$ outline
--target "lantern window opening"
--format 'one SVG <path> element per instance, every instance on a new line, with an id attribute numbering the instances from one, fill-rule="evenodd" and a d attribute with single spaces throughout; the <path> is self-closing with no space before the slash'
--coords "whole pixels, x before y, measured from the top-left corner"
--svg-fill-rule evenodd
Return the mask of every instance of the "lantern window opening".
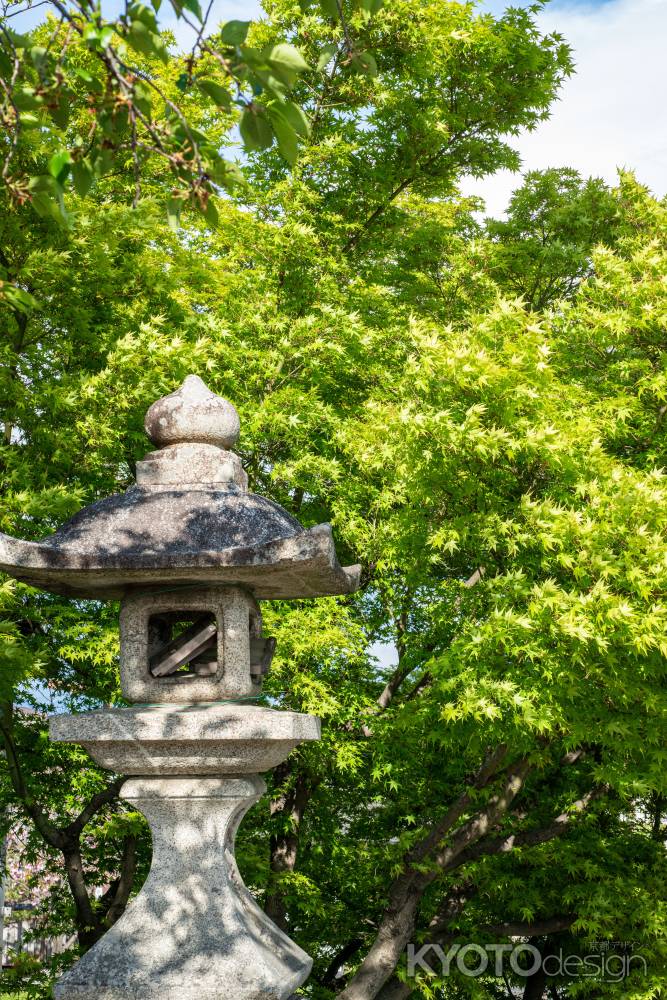
<path id="1" fill-rule="evenodd" d="M 214 677 L 218 671 L 218 624 L 215 615 L 209 611 L 189 610 L 191 611 L 161 612 L 151 615 L 148 621 L 148 661 L 150 674 L 156 678 L 181 679 L 191 677 Z"/>

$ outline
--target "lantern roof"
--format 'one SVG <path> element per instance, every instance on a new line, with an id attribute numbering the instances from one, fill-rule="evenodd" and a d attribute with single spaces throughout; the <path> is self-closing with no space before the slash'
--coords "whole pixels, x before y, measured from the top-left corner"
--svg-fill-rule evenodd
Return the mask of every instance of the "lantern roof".
<path id="1" fill-rule="evenodd" d="M 240 427 L 238 414 L 232 404 L 209 391 L 201 378 L 191 374 L 178 390 L 152 404 L 146 415 L 145 430 L 157 449 L 137 464 L 137 483 L 124 493 L 103 499 L 80 511 L 53 534 L 35 543 L 0 534 L 0 570 L 15 578 L 51 592 L 84 598 L 117 599 L 132 590 L 216 584 L 244 585 L 259 599 L 311 597 L 351 593 L 359 587 L 359 566 L 341 567 L 337 559 L 331 528 L 327 523 L 306 530 L 294 517 L 273 501 L 247 491 L 247 478 L 238 456 L 231 449 L 237 441 Z"/>

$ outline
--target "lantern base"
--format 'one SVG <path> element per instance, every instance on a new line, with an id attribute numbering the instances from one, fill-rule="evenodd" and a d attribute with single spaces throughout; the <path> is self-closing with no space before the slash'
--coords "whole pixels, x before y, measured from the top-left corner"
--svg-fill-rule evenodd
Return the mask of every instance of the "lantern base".
<path id="1" fill-rule="evenodd" d="M 241 777 L 144 777 L 127 780 L 120 794 L 147 817 L 153 837 L 153 864 L 141 893 L 130 904 L 122 917 L 82 959 L 60 979 L 55 989 L 56 1000 L 287 1000 L 308 977 L 313 961 L 265 916 L 243 883 L 234 858 L 234 837 L 243 816 L 267 789 L 258 774 Z"/>

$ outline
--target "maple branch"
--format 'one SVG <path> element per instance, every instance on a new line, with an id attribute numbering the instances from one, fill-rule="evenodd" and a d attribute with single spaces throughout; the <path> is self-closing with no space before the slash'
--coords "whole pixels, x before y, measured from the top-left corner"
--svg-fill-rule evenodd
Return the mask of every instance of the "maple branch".
<path id="1" fill-rule="evenodd" d="M 331 988 L 333 987 L 341 969 L 344 967 L 345 963 L 359 951 L 363 943 L 363 939 L 356 937 L 346 943 L 331 960 L 325 972 L 320 980 L 320 985 L 326 988 Z"/>
<path id="2" fill-rule="evenodd" d="M 0 705 L 0 731 L 10 778 L 13 790 L 21 802 L 26 813 L 34 823 L 41 836 L 48 845 L 58 850 L 63 850 L 65 846 L 65 839 L 61 830 L 49 820 L 48 816 L 31 794 L 26 782 L 19 758 L 14 735 L 14 708 L 12 703 L 4 700 Z"/>
<path id="3" fill-rule="evenodd" d="M 441 841 L 470 806 L 475 791 L 483 790 L 497 774 L 508 753 L 508 747 L 503 743 L 494 749 L 490 751 L 469 785 L 424 839 L 411 850 L 406 858 L 409 865 L 422 861 Z"/>
<path id="4" fill-rule="evenodd" d="M 576 915 L 559 915 L 532 922 L 508 922 L 487 926 L 482 929 L 485 934 L 493 935 L 499 937 L 541 937 L 562 932 L 569 929 L 576 920 Z"/>
<path id="5" fill-rule="evenodd" d="M 80 850 L 78 846 L 64 849 L 63 854 L 69 886 L 76 905 L 76 922 L 80 944 L 88 948 L 96 940 L 98 923 L 92 907 L 91 901 L 85 881 L 83 869 L 83 863 Z"/>
<path id="6" fill-rule="evenodd" d="M 505 771 L 506 777 L 499 792 L 489 800 L 485 808 L 460 826 L 449 839 L 447 846 L 440 846 L 445 836 L 466 811 L 472 800 L 470 788 L 465 791 L 426 837 L 406 855 L 404 871 L 392 882 L 387 903 L 375 940 L 351 981 L 339 996 L 339 1000 L 372 1000 L 391 977 L 406 946 L 414 934 L 418 909 L 426 890 L 455 859 L 496 825 L 519 793 L 531 768 L 530 758 L 526 756 Z M 507 752 L 502 745 L 488 755 L 473 780 L 483 787 L 496 776 Z M 430 868 L 425 868 L 425 862 L 432 861 Z"/>
<path id="7" fill-rule="evenodd" d="M 596 786 L 575 802 L 569 811 L 561 814 L 547 827 L 483 841 L 471 846 L 449 864 L 445 865 L 445 870 L 450 870 L 477 860 L 483 856 L 507 853 L 517 848 L 537 846 L 562 836 L 570 827 L 574 818 L 587 810 L 591 804 L 609 792 L 608 786 Z"/>
<path id="8" fill-rule="evenodd" d="M 120 877 L 116 885 L 112 902 L 107 911 L 104 922 L 108 928 L 113 925 L 123 914 L 129 900 L 136 872 L 137 860 L 137 840 L 135 834 L 129 834 L 124 841 L 121 864 Z"/>
<path id="9" fill-rule="evenodd" d="M 122 785 L 125 779 L 119 778 L 106 788 L 94 795 L 74 820 L 65 828 L 64 833 L 71 838 L 78 838 L 87 824 L 101 808 L 117 799 Z"/>

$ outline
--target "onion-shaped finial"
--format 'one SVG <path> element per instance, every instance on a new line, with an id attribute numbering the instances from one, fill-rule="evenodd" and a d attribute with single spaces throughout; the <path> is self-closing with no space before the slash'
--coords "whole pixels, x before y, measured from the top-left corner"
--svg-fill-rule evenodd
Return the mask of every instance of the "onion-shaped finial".
<path id="1" fill-rule="evenodd" d="M 147 434 L 154 445 L 160 448 L 178 443 L 201 443 L 214 445 L 230 450 L 238 440 L 240 425 L 238 413 L 232 404 L 209 390 L 201 378 L 196 375 L 189 375 L 179 389 L 153 403 L 147 412 L 144 425 Z"/>

